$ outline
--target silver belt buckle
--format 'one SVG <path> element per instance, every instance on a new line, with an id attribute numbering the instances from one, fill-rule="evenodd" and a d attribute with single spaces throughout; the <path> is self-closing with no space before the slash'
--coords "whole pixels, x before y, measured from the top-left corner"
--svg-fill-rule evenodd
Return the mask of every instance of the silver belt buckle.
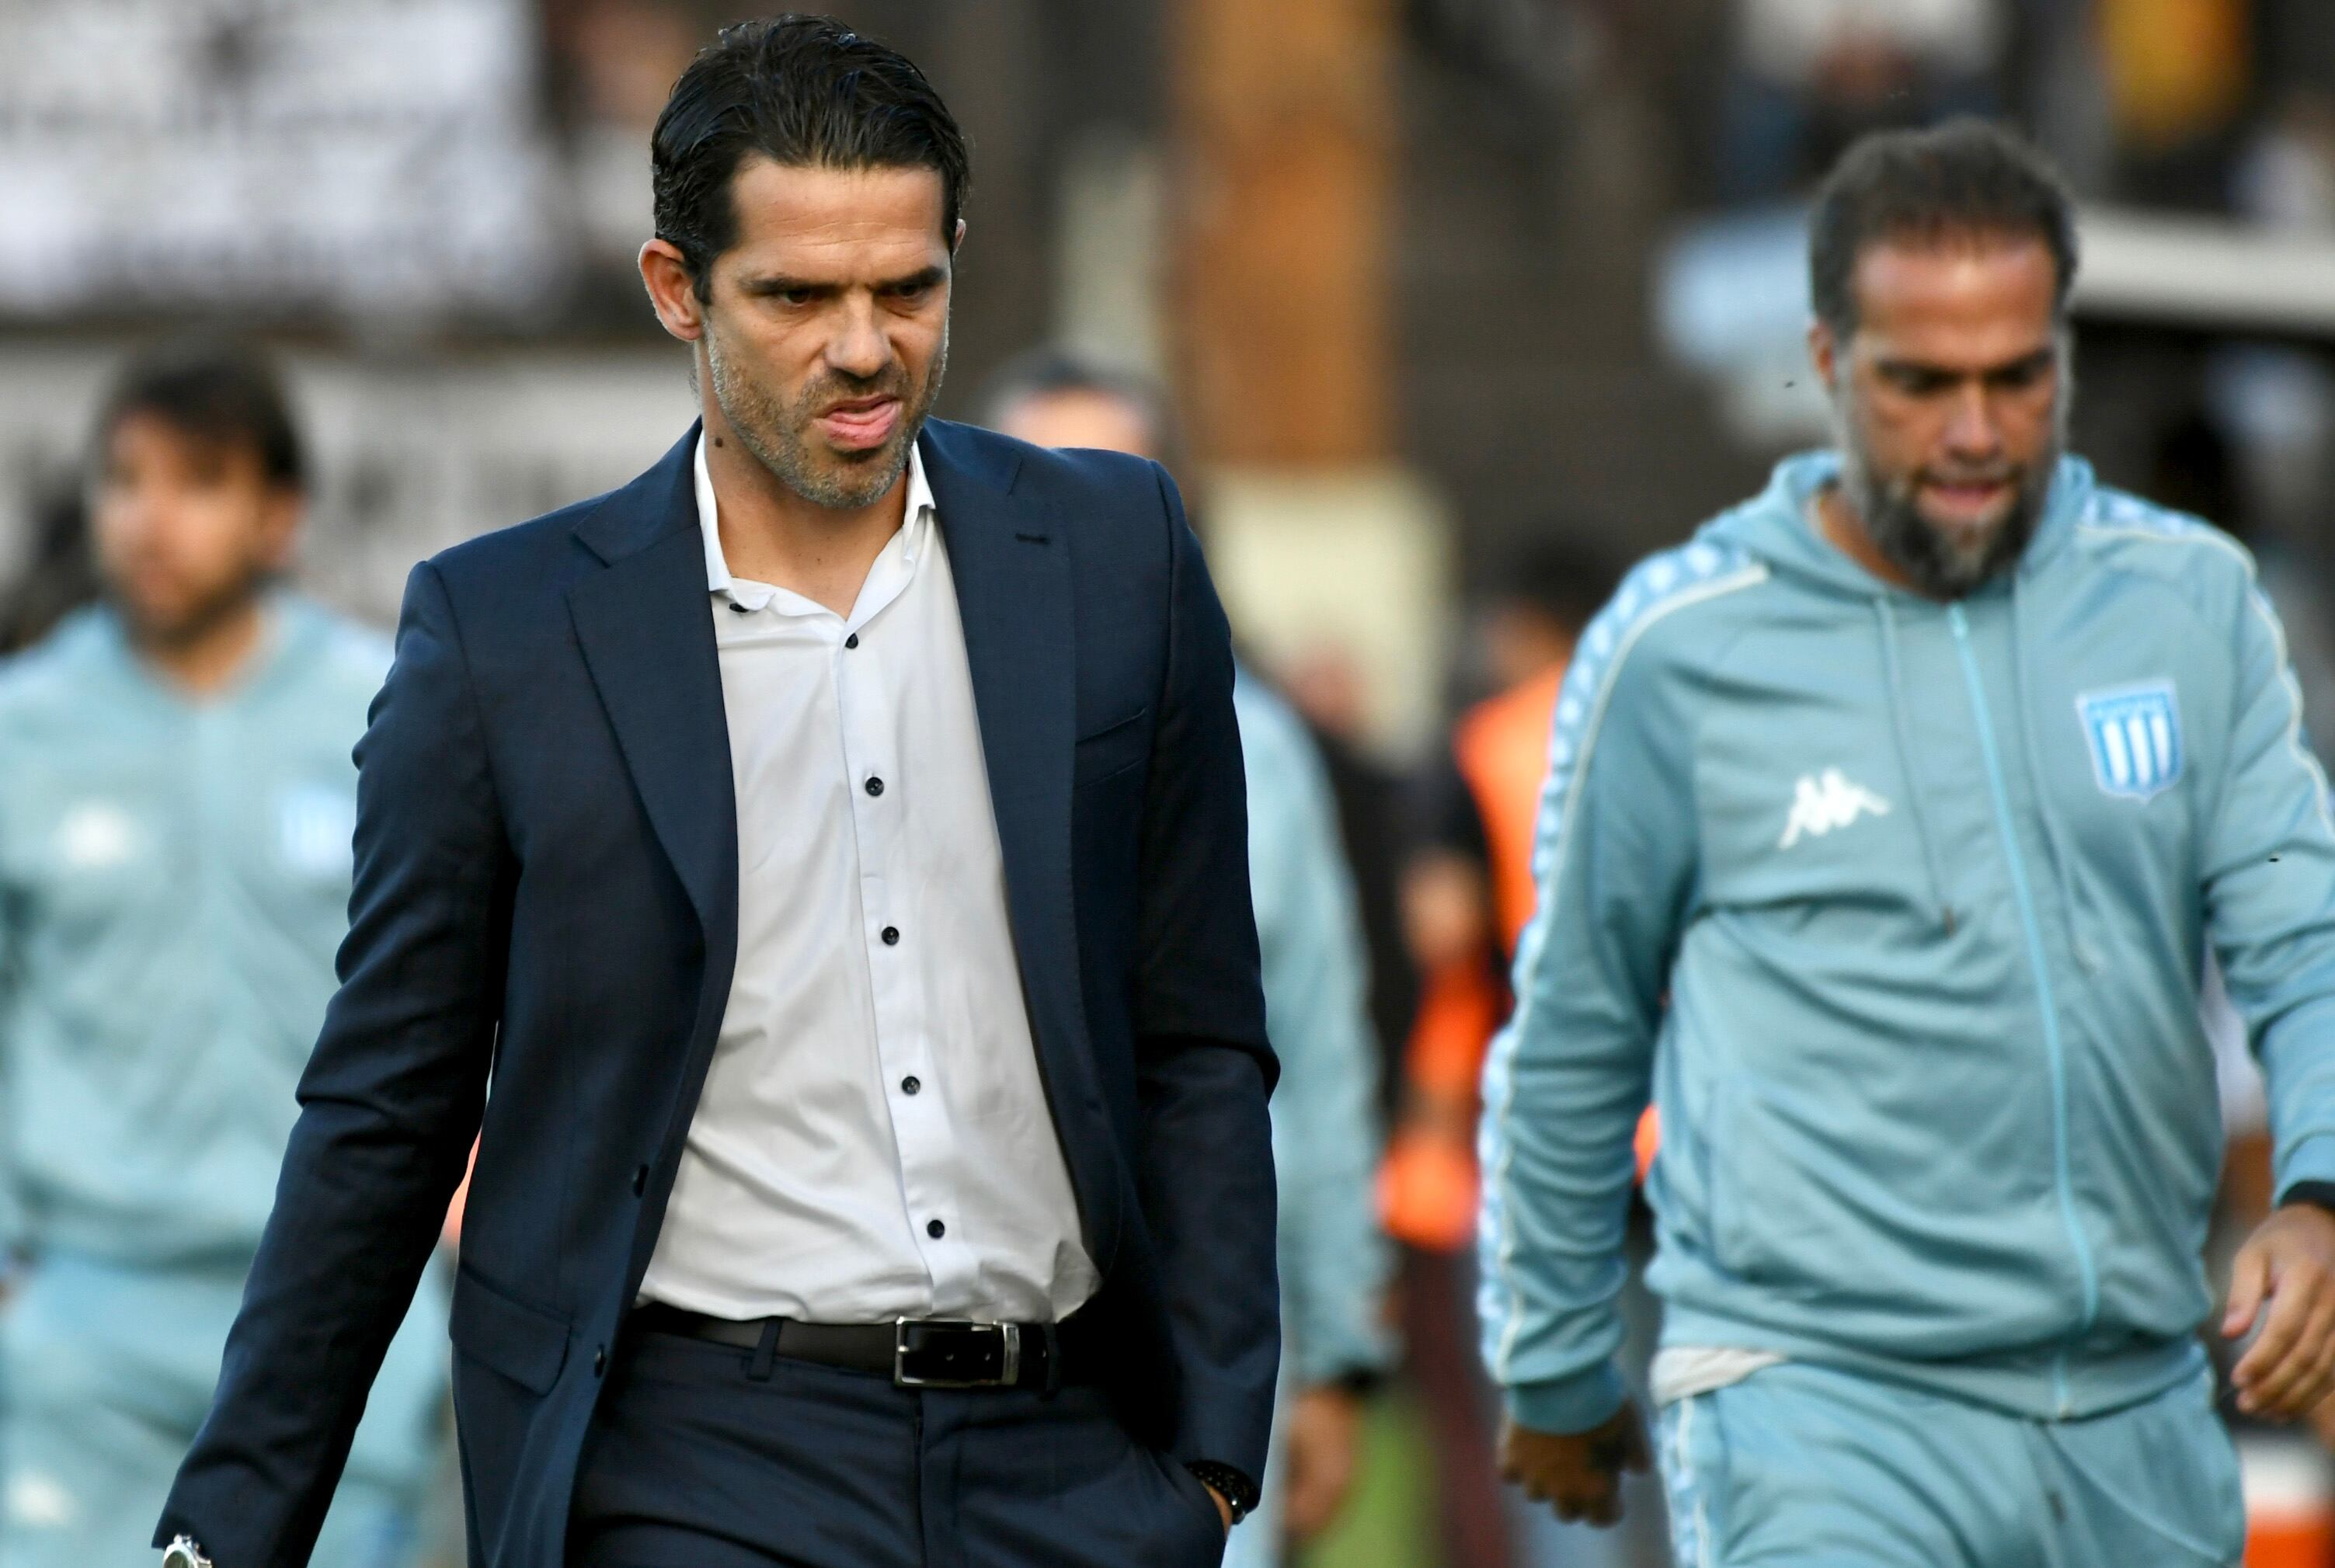
<path id="1" fill-rule="evenodd" d="M 911 1319 L 904 1316 L 895 1319 L 895 1349 L 892 1381 L 900 1388 L 961 1389 L 1014 1386 L 1018 1382 L 1021 1357 L 1021 1326 L 1017 1323 L 964 1320 Z M 1002 1370 L 997 1378 L 959 1379 L 916 1377 L 906 1371 L 906 1358 L 909 1352 L 908 1333 L 911 1326 L 954 1331 L 997 1333 L 1002 1345 Z"/>

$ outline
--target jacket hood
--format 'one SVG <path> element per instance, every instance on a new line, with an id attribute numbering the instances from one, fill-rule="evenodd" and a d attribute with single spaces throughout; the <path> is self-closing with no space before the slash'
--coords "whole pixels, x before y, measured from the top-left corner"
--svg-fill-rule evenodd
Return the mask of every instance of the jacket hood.
<path id="1" fill-rule="evenodd" d="M 1748 552 L 1777 572 L 1819 587 L 1866 599 L 1897 594 L 1820 536 L 1811 522 L 1809 501 L 1837 477 L 1842 466 L 1839 452 L 1826 448 L 1786 458 L 1776 466 L 1767 488 L 1757 497 L 1712 520 L 1698 535 L 1701 538 Z M 2040 522 L 2017 568 L 2021 576 L 2033 572 L 2064 547 L 2078 518 L 2088 506 L 2097 483 L 2090 465 L 2079 457 L 2063 456 L 2058 464 Z"/>

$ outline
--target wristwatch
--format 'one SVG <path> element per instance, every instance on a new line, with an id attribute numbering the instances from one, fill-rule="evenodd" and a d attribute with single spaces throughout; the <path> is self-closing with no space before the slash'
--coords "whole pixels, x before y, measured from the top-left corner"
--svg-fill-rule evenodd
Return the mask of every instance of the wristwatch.
<path id="1" fill-rule="evenodd" d="M 212 1563 L 190 1536 L 181 1534 L 175 1538 L 165 1551 L 162 1562 L 164 1568 L 213 1568 Z"/>
<path id="2" fill-rule="evenodd" d="M 1231 1515 L 1231 1523 L 1237 1524 L 1255 1509 L 1260 1500 L 1260 1489 L 1247 1476 L 1233 1466 L 1211 1460 L 1188 1461 L 1184 1468 L 1223 1499 Z"/>

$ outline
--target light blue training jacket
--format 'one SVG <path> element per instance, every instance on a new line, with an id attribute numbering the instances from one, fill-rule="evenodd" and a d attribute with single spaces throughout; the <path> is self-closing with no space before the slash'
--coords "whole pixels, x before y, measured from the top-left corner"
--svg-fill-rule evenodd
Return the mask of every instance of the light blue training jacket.
<path id="1" fill-rule="evenodd" d="M 1950 605 L 1884 587 L 1814 531 L 1808 505 L 1838 460 L 1818 453 L 1782 463 L 1767 492 L 1637 568 L 1584 636 L 1558 705 L 1536 867 L 1541 899 L 1516 960 L 1517 1011 L 1486 1066 L 1482 1307 L 1488 1364 L 1521 1423 L 1560 1433 L 1597 1425 L 1623 1398 L 1613 1357 L 1633 1127 L 1651 1092 L 1665 1135 L 1651 1179 L 1667 1346 L 1737 1347 L 1865 1370 L 2035 1418 L 2074 1418 L 2128 1405 L 2195 1372 L 2211 1299 L 2199 1258 L 2223 1154 L 2213 1058 L 2196 1009 L 2209 943 L 2268 1079 L 2279 1186 L 2335 1177 L 2335 849 L 2323 778 L 2305 748 L 2282 634 L 2241 547 L 2213 528 L 2098 486 L 2086 463 L 2062 460 L 2037 533 L 2016 572 Z"/>
<path id="2" fill-rule="evenodd" d="M 296 1105 L 293 1095 L 334 986 L 334 954 L 346 929 L 355 779 L 351 750 L 390 661 L 387 640 L 286 593 L 270 598 L 263 645 L 246 674 L 214 700 L 192 701 L 160 682 L 136 659 L 110 610 L 82 610 L 38 646 L 0 666 L 0 1248 L 61 1249 L 133 1267 L 249 1262 L 269 1213 Z"/>
<path id="3" fill-rule="evenodd" d="M 1391 1248 L 1377 1224 L 1373 1179 L 1381 1146 L 1376 1116 L 1379 1059 L 1366 1014 L 1368 963 L 1352 885 L 1339 832 L 1336 803 L 1313 740 L 1287 704 L 1242 670 L 1234 692 L 1246 778 L 1251 869 L 1268 1032 L 1282 1068 L 1271 1108 L 1279 1210 L 1278 1238 L 1288 1377 L 1300 1389 L 1352 1373 L 1382 1371 L 1393 1357 L 1382 1311 L 1392 1266 Z"/>

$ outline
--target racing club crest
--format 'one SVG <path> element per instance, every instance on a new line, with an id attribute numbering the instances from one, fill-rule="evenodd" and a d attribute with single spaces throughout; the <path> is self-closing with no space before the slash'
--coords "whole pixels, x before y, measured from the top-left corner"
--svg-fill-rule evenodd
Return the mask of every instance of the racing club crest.
<path id="1" fill-rule="evenodd" d="M 2170 682 L 2156 682 L 2078 696 L 2077 703 L 2088 737 L 2098 787 L 2107 794 L 2146 800 L 2171 786 L 2181 777 L 2183 752 L 2175 692 Z"/>

